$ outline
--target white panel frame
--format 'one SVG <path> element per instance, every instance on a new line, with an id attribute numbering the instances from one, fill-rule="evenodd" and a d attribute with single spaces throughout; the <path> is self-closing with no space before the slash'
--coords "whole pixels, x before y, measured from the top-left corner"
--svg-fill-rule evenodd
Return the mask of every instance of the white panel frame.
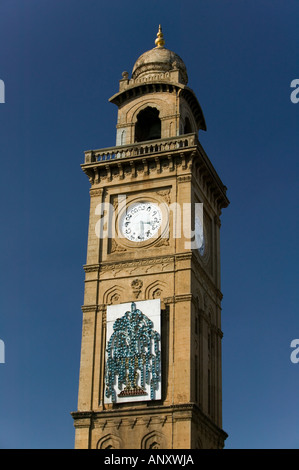
<path id="1" fill-rule="evenodd" d="M 116 393 L 115 401 L 112 401 L 112 397 L 107 397 L 104 392 L 104 403 L 120 403 L 142 401 L 161 400 L 161 381 L 162 377 L 161 362 L 160 358 L 160 379 L 158 387 L 154 394 L 154 398 L 151 400 L 150 384 L 145 384 L 146 395 L 136 396 L 130 396 L 120 397 L 119 394 L 124 388 L 118 389 L 118 381 L 116 377 L 114 389 Z M 153 329 L 160 334 L 160 352 L 162 355 L 161 346 L 161 306 L 160 299 L 152 299 L 154 300 L 135 301 L 136 307 L 153 322 Z M 119 304 L 107 306 L 106 325 L 106 340 L 105 363 L 105 373 L 106 375 L 107 352 L 108 341 L 113 333 L 113 326 L 116 320 L 124 315 L 127 311 L 131 311 L 131 302 Z M 106 390 L 106 382 L 105 385 L 105 392 Z"/>

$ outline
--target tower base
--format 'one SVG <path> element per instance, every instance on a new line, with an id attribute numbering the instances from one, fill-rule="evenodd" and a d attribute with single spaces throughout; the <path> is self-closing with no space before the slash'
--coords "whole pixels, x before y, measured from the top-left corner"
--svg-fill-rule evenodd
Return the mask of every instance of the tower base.
<path id="1" fill-rule="evenodd" d="M 122 409 L 122 404 L 117 408 L 98 412 L 80 411 L 71 413 L 73 417 L 76 431 L 75 448 L 80 449 L 197 449 L 220 449 L 224 447 L 224 442 L 227 437 L 226 433 L 215 425 L 195 404 L 182 404 L 171 406 L 149 406 L 146 410 L 143 405 L 142 410 L 135 406 L 131 408 Z"/>

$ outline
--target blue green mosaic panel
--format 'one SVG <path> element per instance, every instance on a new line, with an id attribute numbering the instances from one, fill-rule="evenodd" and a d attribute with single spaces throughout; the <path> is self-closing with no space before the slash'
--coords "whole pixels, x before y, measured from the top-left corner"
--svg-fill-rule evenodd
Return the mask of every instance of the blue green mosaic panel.
<path id="1" fill-rule="evenodd" d="M 114 402 L 116 401 L 116 387 L 119 391 L 118 397 L 139 397 L 149 394 L 145 389 L 150 389 L 150 400 L 155 399 L 155 392 L 158 390 L 161 378 L 160 363 L 161 365 L 160 338 L 160 334 L 154 330 L 152 321 L 138 309 L 136 308 L 136 304 L 132 302 L 130 311 L 126 311 L 122 317 L 117 318 L 113 325 L 113 332 L 108 340 L 106 352 L 105 395 Z M 146 388 L 146 384 L 150 386 Z"/>

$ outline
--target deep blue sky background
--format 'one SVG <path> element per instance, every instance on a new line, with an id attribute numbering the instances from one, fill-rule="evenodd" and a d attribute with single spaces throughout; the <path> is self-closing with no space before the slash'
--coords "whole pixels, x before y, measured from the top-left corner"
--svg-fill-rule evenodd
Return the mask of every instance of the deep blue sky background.
<path id="1" fill-rule="evenodd" d="M 162 24 L 167 47 L 180 55 L 187 66 L 190 86 L 196 94 L 204 112 L 208 130 L 198 137 L 227 188 L 231 206 L 223 211 L 221 232 L 223 311 L 223 427 L 229 435 L 225 448 L 299 448 L 299 365 L 290 361 L 290 341 L 299 337 L 298 296 L 298 127 L 299 104 L 290 102 L 290 82 L 298 76 L 298 25 L 299 3 L 294 0 L 170 0 L 159 1 L 41 0 L 0 0 L 0 77 L 6 84 L 6 104 L 0 104 L 0 193 L 1 215 L 0 238 L 0 337 L 6 346 L 6 364 L 0 364 L 0 448 L 74 448 L 74 430 L 70 411 L 76 410 L 80 353 L 82 305 L 89 205 L 89 182 L 81 170 L 85 150 L 115 145 L 117 107 L 107 101 L 118 90 L 118 82 L 124 69 L 130 73 L 139 55 L 153 47 L 158 25 Z"/>

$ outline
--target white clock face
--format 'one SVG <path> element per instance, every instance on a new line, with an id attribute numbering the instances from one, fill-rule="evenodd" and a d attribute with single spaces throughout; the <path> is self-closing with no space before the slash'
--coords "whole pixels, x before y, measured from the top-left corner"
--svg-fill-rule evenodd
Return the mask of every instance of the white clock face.
<path id="1" fill-rule="evenodd" d="M 129 240 L 135 242 L 141 242 L 152 238 L 158 231 L 162 222 L 162 214 L 160 208 L 155 204 L 148 202 L 144 202 L 140 203 L 137 203 L 129 207 L 126 214 L 123 218 L 121 224 L 121 229 L 124 236 Z"/>
<path id="2" fill-rule="evenodd" d="M 202 222 L 199 217 L 195 217 L 195 238 L 198 250 L 202 257 L 205 251 L 205 240 L 203 226 Z"/>

